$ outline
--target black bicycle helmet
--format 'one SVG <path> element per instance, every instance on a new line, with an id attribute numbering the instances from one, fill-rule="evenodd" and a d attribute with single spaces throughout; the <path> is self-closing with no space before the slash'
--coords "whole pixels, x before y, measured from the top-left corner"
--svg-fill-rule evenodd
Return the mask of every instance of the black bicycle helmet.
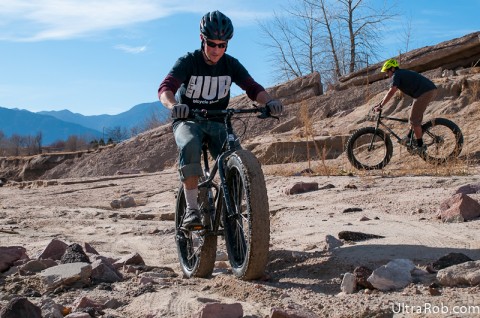
<path id="1" fill-rule="evenodd" d="M 213 11 L 205 14 L 202 18 L 200 22 L 200 32 L 205 39 L 214 40 L 229 41 L 233 36 L 233 32 L 234 30 L 232 22 L 229 18 L 219 11 Z"/>

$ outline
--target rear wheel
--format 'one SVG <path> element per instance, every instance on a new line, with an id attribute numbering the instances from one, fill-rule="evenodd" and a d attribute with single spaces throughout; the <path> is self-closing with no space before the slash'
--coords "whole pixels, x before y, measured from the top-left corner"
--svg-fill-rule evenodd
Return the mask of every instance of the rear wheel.
<path id="1" fill-rule="evenodd" d="M 445 164 L 449 161 L 453 160 L 458 157 L 461 152 L 463 145 L 463 135 L 459 127 L 453 122 L 444 118 L 436 118 L 427 122 L 422 125 L 423 137 L 424 144 L 427 146 L 426 154 L 421 157 L 426 161 L 435 164 Z"/>
<path id="2" fill-rule="evenodd" d="M 364 170 L 383 169 L 389 162 L 393 154 L 393 147 L 391 139 L 385 132 L 380 129 L 376 129 L 373 127 L 364 127 L 355 131 L 348 140 L 346 146 L 347 156 L 351 164 L 358 169 Z"/>
<path id="3" fill-rule="evenodd" d="M 177 197 L 175 217 L 175 239 L 180 263 L 183 273 L 188 277 L 207 277 L 211 275 L 213 271 L 216 257 L 217 235 L 208 235 L 208 230 L 196 231 L 188 231 L 181 229 L 186 206 L 183 184 L 179 189 Z M 201 190 L 199 196 L 199 206 L 204 208 L 205 200 L 205 191 Z"/>
<path id="4" fill-rule="evenodd" d="M 229 259 L 234 275 L 245 280 L 257 279 L 263 276 L 268 259 L 270 231 L 269 209 L 267 192 L 263 172 L 257 159 L 250 151 L 240 150 L 235 152 L 228 158 L 226 168 L 226 180 L 230 201 L 232 205 L 230 216 L 225 207 L 222 213 L 226 245 Z"/>

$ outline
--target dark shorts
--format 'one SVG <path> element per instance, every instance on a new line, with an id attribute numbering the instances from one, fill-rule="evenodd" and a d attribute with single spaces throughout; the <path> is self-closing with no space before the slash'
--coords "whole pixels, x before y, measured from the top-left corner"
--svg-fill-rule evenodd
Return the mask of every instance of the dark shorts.
<path id="1" fill-rule="evenodd" d="M 222 149 L 226 136 L 225 128 L 223 123 L 207 120 L 199 122 L 195 121 L 187 120 L 183 121 L 174 122 L 173 129 L 175 139 L 179 152 L 179 170 L 180 178 L 183 182 L 187 177 L 194 176 L 200 176 L 204 174 L 201 166 L 201 156 L 202 142 L 205 138 L 208 142 L 209 151 L 212 157 L 216 158 Z M 237 145 L 240 145 L 237 138 Z"/>

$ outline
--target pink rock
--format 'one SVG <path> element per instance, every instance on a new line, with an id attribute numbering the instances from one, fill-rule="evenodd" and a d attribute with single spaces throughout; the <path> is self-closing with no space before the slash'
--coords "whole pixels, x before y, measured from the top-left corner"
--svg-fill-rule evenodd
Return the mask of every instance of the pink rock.
<path id="1" fill-rule="evenodd" d="M 97 301 L 87 297 L 84 296 L 79 298 L 75 301 L 74 308 L 75 306 L 75 311 L 81 311 L 81 309 L 88 308 L 94 308 L 98 310 L 102 310 L 103 309 L 103 305 Z"/>
<path id="2" fill-rule="evenodd" d="M 84 241 L 83 247 L 85 252 L 87 253 L 99 255 L 99 254 L 89 243 L 85 242 Z"/>
<path id="3" fill-rule="evenodd" d="M 243 318 L 243 306 L 239 303 L 228 304 L 222 303 L 206 303 L 200 310 L 198 314 L 193 317 L 200 318 Z"/>
<path id="4" fill-rule="evenodd" d="M 123 257 L 114 263 L 113 265 L 115 268 L 119 268 L 125 265 L 145 265 L 145 263 L 142 257 L 137 253 L 132 253 Z"/>
<path id="5" fill-rule="evenodd" d="M 462 222 L 474 219 L 480 217 L 480 204 L 475 200 L 471 198 L 467 195 L 462 193 L 459 193 L 454 195 L 450 198 L 441 203 L 440 207 L 440 211 L 439 215 L 443 222 Z"/>
<path id="6" fill-rule="evenodd" d="M 2 272 L 8 270 L 16 261 L 25 258 L 29 258 L 26 254 L 26 249 L 20 246 L 10 246 L 4 247 L 0 246 L 0 272 Z"/>
<path id="7" fill-rule="evenodd" d="M 47 259 L 60 260 L 63 255 L 65 252 L 68 245 L 64 242 L 57 239 L 53 239 L 39 256 L 38 259 Z"/>

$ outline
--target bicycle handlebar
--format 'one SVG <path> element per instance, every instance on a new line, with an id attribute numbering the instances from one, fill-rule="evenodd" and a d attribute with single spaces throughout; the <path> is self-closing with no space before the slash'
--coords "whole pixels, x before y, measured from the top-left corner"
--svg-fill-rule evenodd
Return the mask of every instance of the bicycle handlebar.
<path id="1" fill-rule="evenodd" d="M 258 107 L 255 105 L 253 105 L 254 108 L 241 109 L 231 108 L 224 109 L 220 110 L 193 109 L 191 109 L 188 118 L 192 118 L 192 119 L 200 117 L 201 118 L 209 118 L 220 117 L 233 116 L 234 114 L 257 113 L 261 113 L 257 117 L 262 119 L 271 117 L 278 119 L 278 117 L 271 115 L 270 108 L 268 107 Z"/>
<path id="2" fill-rule="evenodd" d="M 376 111 L 376 106 L 373 106 L 368 112 L 366 116 L 365 115 L 365 120 L 370 121 L 374 121 L 379 117 L 377 116 L 381 116 L 382 112 L 382 109 L 381 109 L 378 111 Z"/>

